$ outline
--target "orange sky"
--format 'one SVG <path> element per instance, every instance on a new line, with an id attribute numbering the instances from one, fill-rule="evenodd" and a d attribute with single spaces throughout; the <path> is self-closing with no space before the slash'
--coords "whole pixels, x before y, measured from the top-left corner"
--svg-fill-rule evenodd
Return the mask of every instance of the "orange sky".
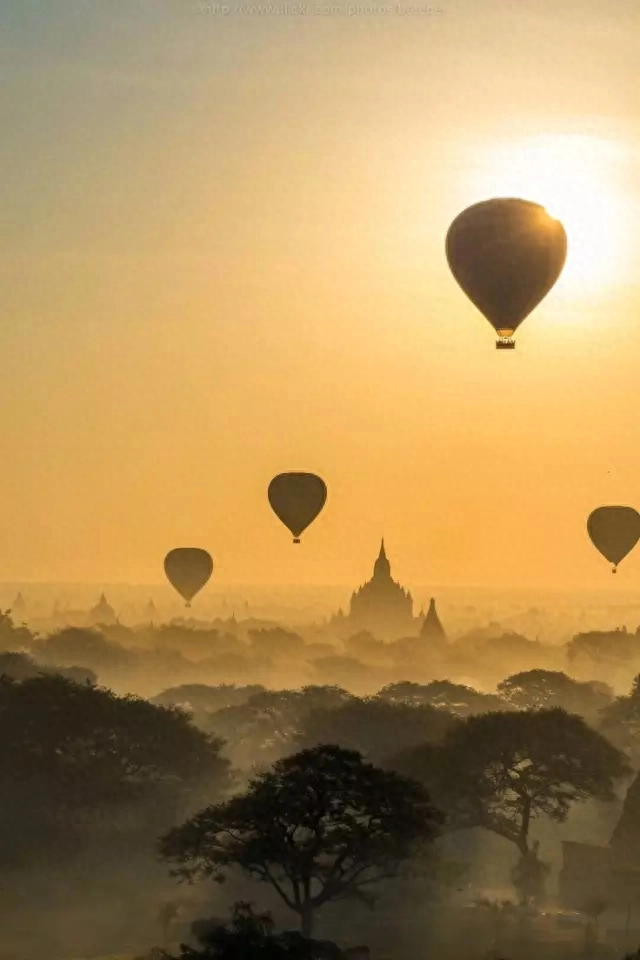
<path id="1" fill-rule="evenodd" d="M 1 105 L 3 118 L 0 242 L 4 371 L 0 384 L 4 461 L 0 475 L 0 580 L 155 581 L 166 551 L 177 544 L 209 548 L 219 582 L 361 583 L 384 532 L 397 576 L 414 583 L 587 586 L 613 579 L 585 535 L 586 515 L 601 502 L 640 505 L 639 378 L 640 130 L 637 62 L 640 9 L 636 0 L 515 3 L 502 0 L 444 0 L 439 14 L 363 14 L 298 16 L 200 15 L 188 0 L 89 4 L 75 0 L 5 0 L 0 13 Z M 444 234 L 462 207 L 503 191 L 545 203 L 567 226 L 570 259 L 556 288 L 518 332 L 516 352 L 496 353 L 493 332 L 453 282 L 444 257 Z M 273 474 L 290 469 L 318 471 L 329 487 L 327 508 L 296 549 L 267 506 L 266 489 Z M 619 570 L 625 589 L 640 575 L 640 546 Z"/>

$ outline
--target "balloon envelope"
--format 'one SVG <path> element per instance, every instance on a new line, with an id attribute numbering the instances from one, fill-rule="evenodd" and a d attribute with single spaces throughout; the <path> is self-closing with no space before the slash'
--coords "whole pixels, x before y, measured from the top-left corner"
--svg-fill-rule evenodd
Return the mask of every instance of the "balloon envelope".
<path id="1" fill-rule="evenodd" d="M 454 277 L 468 297 L 492 325 L 501 338 L 511 337 L 517 328 L 553 287 L 564 266 L 567 250 L 567 238 L 562 224 L 550 216 L 541 205 L 515 198 L 497 198 L 478 203 L 464 210 L 452 223 L 446 236 L 446 256 Z"/>
<path id="2" fill-rule="evenodd" d="M 188 606 L 193 598 L 204 586 L 208 582 L 213 570 L 213 560 L 207 551 L 199 548 L 176 548 L 168 553 L 164 562 L 164 567 L 167 578 L 172 585 L 183 598 Z"/>
<path id="3" fill-rule="evenodd" d="M 640 514 L 633 508 L 626 506 L 602 506 L 592 512 L 587 521 L 587 528 L 589 536 L 597 550 L 610 562 L 616 566 L 633 549 L 640 538 Z"/>
<path id="4" fill-rule="evenodd" d="M 300 472 L 290 472 L 277 475 L 271 482 L 268 489 L 268 500 L 275 514 L 294 536 L 294 542 L 298 542 L 301 534 L 319 514 L 326 501 L 327 489 L 323 480 L 315 474 Z"/>

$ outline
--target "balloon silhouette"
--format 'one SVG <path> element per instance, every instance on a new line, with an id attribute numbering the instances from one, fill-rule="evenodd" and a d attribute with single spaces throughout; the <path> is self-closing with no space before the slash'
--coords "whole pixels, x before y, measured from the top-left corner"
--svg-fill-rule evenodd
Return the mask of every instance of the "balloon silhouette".
<path id="1" fill-rule="evenodd" d="M 187 609 L 191 606 L 191 600 L 205 585 L 209 580 L 213 570 L 213 560 L 207 551 L 199 548 L 185 548 L 172 549 L 165 558 L 164 563 L 165 572 L 169 581 L 186 602 Z"/>
<path id="2" fill-rule="evenodd" d="M 613 566 L 613 573 L 616 573 L 617 566 L 635 546 L 640 538 L 640 514 L 633 508 L 626 506 L 601 506 L 592 512 L 587 521 L 587 530 L 590 538 L 596 548 Z"/>
<path id="3" fill-rule="evenodd" d="M 301 472 L 291 472 L 278 475 L 272 479 L 268 489 L 268 500 L 275 514 L 294 536 L 294 543 L 299 543 L 301 534 L 316 518 L 324 506 L 327 496 L 327 489 L 323 480 L 317 475 Z"/>
<path id="4" fill-rule="evenodd" d="M 502 349 L 512 349 L 516 346 L 511 338 L 517 328 L 554 286 L 564 266 L 567 250 L 567 238 L 562 224 L 550 216 L 541 205 L 515 198 L 497 198 L 481 202 L 467 208 L 452 222 L 446 237 L 446 255 L 452 274 L 464 292 L 495 329 L 499 337 L 495 347 Z"/>

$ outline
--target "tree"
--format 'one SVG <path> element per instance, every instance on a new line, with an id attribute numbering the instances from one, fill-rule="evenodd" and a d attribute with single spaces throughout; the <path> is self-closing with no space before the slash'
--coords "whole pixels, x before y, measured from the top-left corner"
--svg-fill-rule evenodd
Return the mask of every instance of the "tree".
<path id="1" fill-rule="evenodd" d="M 601 711 L 610 704 L 613 698 L 613 692 L 607 684 L 595 682 L 581 682 L 573 679 L 561 671 L 535 669 L 511 675 L 497 685 L 497 689 L 500 696 L 509 704 L 519 709 L 540 709 L 560 707 L 571 713 L 576 713 L 590 720 L 595 720 Z"/>
<path id="2" fill-rule="evenodd" d="M 635 678 L 629 695 L 616 698 L 602 713 L 601 720 L 599 727 L 601 733 L 607 737 L 622 750 L 629 754 L 636 768 L 640 763 L 640 674 Z"/>
<path id="3" fill-rule="evenodd" d="M 244 704 L 255 694 L 265 692 L 261 685 L 239 686 L 235 684 L 220 684 L 216 685 L 196 684 L 185 684 L 166 689 L 152 698 L 151 702 L 159 706 L 178 706 L 195 714 L 211 713 L 229 706 L 235 706 Z"/>
<path id="4" fill-rule="evenodd" d="M 378 697 L 388 702 L 415 705 L 426 705 L 447 710 L 456 716 L 466 716 L 476 713 L 504 709 L 504 702 L 497 696 L 480 692 L 466 685 L 454 683 L 448 680 L 441 680 L 422 684 L 406 681 L 389 684 L 380 690 Z"/>
<path id="5" fill-rule="evenodd" d="M 588 662 L 591 666 L 596 665 L 610 668 L 625 665 L 632 660 L 637 661 L 640 657 L 640 634 L 627 633 L 626 628 L 619 628 L 613 631 L 591 631 L 577 634 L 566 645 L 567 658 L 572 662 L 581 663 Z"/>
<path id="6" fill-rule="evenodd" d="M 0 653 L 0 677 L 5 676 L 15 680 L 26 680 L 44 674 L 57 674 L 79 683 L 95 684 L 97 680 L 95 673 L 87 668 L 77 667 L 46 667 L 37 663 L 32 657 L 24 653 L 6 652 L 8 653 Z"/>
<path id="7" fill-rule="evenodd" d="M 59 856 L 79 846 L 84 829 L 93 838 L 119 817 L 136 813 L 134 830 L 127 840 L 128 848 L 140 842 L 151 843 L 150 830 L 155 834 L 191 810 L 199 791 L 218 790 L 226 785 L 228 763 L 220 757 L 220 743 L 194 727 L 180 710 L 156 707 L 136 697 L 119 697 L 107 690 L 77 683 L 56 675 L 43 675 L 18 682 L 5 677 L 0 680 L 0 734 L 3 746 L 0 785 L 3 817 L 0 823 L 0 848 L 5 862 L 19 863 L 37 854 Z"/>
<path id="8" fill-rule="evenodd" d="M 294 932 L 276 934 L 273 920 L 270 913 L 256 914 L 250 904 L 241 902 L 234 905 L 231 923 L 209 922 L 195 922 L 192 927 L 201 945 L 201 950 L 182 945 L 180 960 L 275 960 L 342 960 L 343 954 L 333 942 L 312 940 Z"/>
<path id="9" fill-rule="evenodd" d="M 333 710 L 355 699 L 352 694 L 337 686 L 306 686 L 301 689 L 279 691 L 259 690 L 248 698 L 245 703 L 220 709 L 199 721 L 205 729 L 224 739 L 230 755 L 238 766 L 245 769 L 258 765 L 264 766 L 274 762 L 285 754 L 291 752 L 292 746 L 301 735 L 308 715 L 315 709 Z"/>
<path id="10" fill-rule="evenodd" d="M 248 633 L 250 644 L 257 653 L 278 657 L 294 657 L 302 653 L 304 649 L 304 641 L 301 636 L 294 632 L 286 630 L 280 627 L 272 628 L 250 629 Z"/>
<path id="11" fill-rule="evenodd" d="M 362 630 L 343 640 L 343 645 L 347 654 L 353 657 L 371 661 L 386 661 L 389 657 L 389 653 L 388 646 L 385 642 L 374 637 L 369 631 Z"/>
<path id="12" fill-rule="evenodd" d="M 512 631 L 505 632 L 500 628 L 495 629 L 491 628 L 473 631 L 459 638 L 453 645 L 452 653 L 459 662 L 477 667 L 479 665 L 493 673 L 497 672 L 503 678 L 508 670 L 515 662 L 531 670 L 542 663 L 548 663 L 550 657 L 555 655 L 555 649 Z"/>
<path id="13" fill-rule="evenodd" d="M 544 895 L 545 889 L 545 883 L 551 869 L 549 864 L 543 862 L 539 857 L 539 842 L 535 841 L 525 854 L 522 854 L 519 860 L 513 869 L 511 874 L 513 885 L 518 893 L 521 906 L 532 906 L 540 902 Z"/>
<path id="14" fill-rule="evenodd" d="M 428 746 L 409 752 L 397 759 L 398 769 L 424 783 L 439 806 L 446 812 L 450 829 L 478 826 L 485 827 L 514 843 L 523 858 L 530 854 L 530 827 L 536 817 L 546 816 L 557 822 L 565 821 L 572 804 L 593 798 L 605 801 L 614 799 L 613 784 L 629 773 L 629 767 L 623 754 L 579 717 L 556 709 L 511 713 L 497 712 L 471 717 L 455 726 L 446 736 L 440 746 Z"/>
<path id="15" fill-rule="evenodd" d="M 52 634 L 33 648 L 41 662 L 50 665 L 74 666 L 78 665 L 90 667 L 100 673 L 107 670 L 118 671 L 130 668 L 134 665 L 136 657 L 134 652 L 113 641 L 107 639 L 100 630 L 76 627 L 66 627 Z"/>
<path id="16" fill-rule="evenodd" d="M 298 742 L 301 747 L 312 747 L 321 743 L 332 742 L 349 749 L 357 750 L 373 763 L 386 763 L 390 756 L 400 750 L 415 747 L 426 742 L 439 742 L 457 721 L 451 714 L 444 710 L 430 706 L 388 702 L 378 697 L 355 698 L 337 709 L 318 709 L 309 714 L 303 725 Z"/>
<path id="17" fill-rule="evenodd" d="M 187 880 L 208 877 L 221 881 L 229 870 L 237 866 L 252 878 L 269 884 L 291 910 L 299 915 L 302 935 L 311 937 L 315 911 L 328 902 L 354 898 L 370 904 L 373 900 L 370 888 L 399 874 L 409 859 L 435 837 L 441 817 L 422 786 L 395 773 L 383 771 L 363 761 L 359 753 L 324 744 L 278 761 L 274 767 L 251 781 L 247 792 L 217 806 L 209 807 L 163 837 L 160 844 L 161 856 L 178 865 L 172 873 Z"/>
<path id="18" fill-rule="evenodd" d="M 15 627 L 10 610 L 0 611 L 0 651 L 18 651 L 24 649 L 30 649 L 35 640 L 34 634 L 25 626 Z"/>

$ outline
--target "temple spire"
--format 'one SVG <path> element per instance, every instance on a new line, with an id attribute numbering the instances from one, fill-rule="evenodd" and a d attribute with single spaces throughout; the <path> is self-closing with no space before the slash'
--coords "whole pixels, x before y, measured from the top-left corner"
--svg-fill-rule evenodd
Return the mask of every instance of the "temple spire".
<path id="1" fill-rule="evenodd" d="M 384 538 L 382 538 L 379 554 L 374 566 L 374 579 L 389 578 L 391 577 L 390 568 L 390 564 L 386 555 L 384 542 Z"/>
<path id="2" fill-rule="evenodd" d="M 435 603 L 435 598 L 430 598 L 429 607 L 420 631 L 420 637 L 424 639 L 434 640 L 441 639 L 446 639 L 446 634 L 443 627 L 436 610 Z"/>

